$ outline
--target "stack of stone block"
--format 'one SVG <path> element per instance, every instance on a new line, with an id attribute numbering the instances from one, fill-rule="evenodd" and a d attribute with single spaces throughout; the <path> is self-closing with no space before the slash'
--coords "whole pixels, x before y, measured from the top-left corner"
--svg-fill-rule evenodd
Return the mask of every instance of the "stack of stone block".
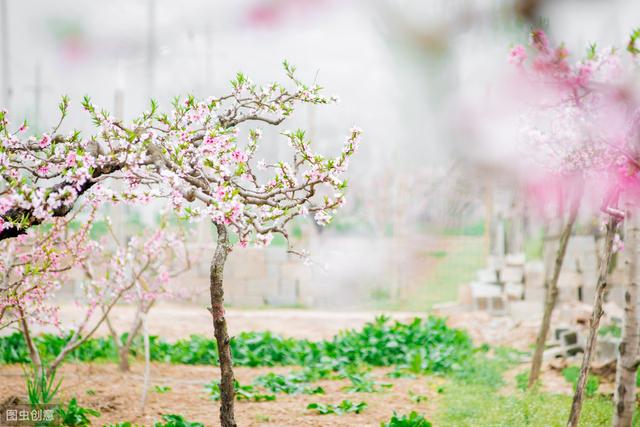
<path id="1" fill-rule="evenodd" d="M 478 271 L 476 280 L 470 284 L 472 306 L 474 310 L 479 310 L 486 311 L 494 315 L 499 315 L 508 314 L 508 301 L 521 300 L 524 296 L 525 265 L 524 254 L 517 254 L 515 255 L 507 255 L 503 257 L 490 257 L 486 268 Z"/>
<path id="2" fill-rule="evenodd" d="M 541 307 L 545 297 L 545 292 L 544 263 L 541 261 L 530 261 L 526 263 L 524 271 L 525 279 L 525 300 L 532 302 L 539 302 Z"/>
<path id="3" fill-rule="evenodd" d="M 568 358 L 584 352 L 584 341 L 585 337 L 581 335 L 577 328 L 566 326 L 554 327 L 552 339 L 547 343 L 548 347 L 544 352 L 543 359 L 550 359 L 558 357 Z M 596 344 L 596 348 L 594 360 L 601 362 L 608 362 L 616 358 L 618 349 L 621 339 L 610 335 L 605 336 L 599 336 Z"/>
<path id="4" fill-rule="evenodd" d="M 517 254 L 513 255 L 507 255 L 505 258 L 505 264 L 499 272 L 500 280 L 504 285 L 504 292 L 509 300 L 520 300 L 524 298 L 525 288 L 525 258 L 524 254 Z"/>

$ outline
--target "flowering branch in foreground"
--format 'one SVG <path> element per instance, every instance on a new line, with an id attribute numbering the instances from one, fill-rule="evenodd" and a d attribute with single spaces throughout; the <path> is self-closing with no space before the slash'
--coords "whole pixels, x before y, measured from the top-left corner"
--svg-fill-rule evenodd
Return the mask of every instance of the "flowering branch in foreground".
<path id="1" fill-rule="evenodd" d="M 527 112 L 523 115 L 521 135 L 526 147 L 526 156 L 535 160 L 537 165 L 545 171 L 548 183 L 554 184 L 571 176 L 579 176 L 582 181 L 592 180 L 599 183 L 598 196 L 602 202 L 602 210 L 608 214 L 617 214 L 614 200 L 621 191 L 638 190 L 639 182 L 636 175 L 639 170 L 640 106 L 632 77 L 633 71 L 638 70 L 634 54 L 625 55 L 623 51 L 612 48 L 598 49 L 594 44 L 589 48 L 586 56 L 575 62 L 569 62 L 569 53 L 563 45 L 552 47 L 543 31 L 537 29 L 531 33 L 530 49 L 517 45 L 510 51 L 509 60 L 519 71 L 521 86 L 528 104 Z"/>
<path id="2" fill-rule="evenodd" d="M 267 245 L 275 232 L 287 235 L 284 226 L 297 215 L 312 213 L 319 224 L 328 224 L 337 208 L 344 204 L 345 174 L 351 157 L 358 147 L 361 131 L 354 127 L 348 134 L 342 150 L 336 157 L 326 157 L 315 152 L 303 131 L 283 131 L 282 135 L 289 144 L 292 153 L 289 161 L 270 162 L 256 158 L 262 131 L 252 127 L 242 139 L 239 124 L 251 122 L 279 125 L 301 103 L 326 104 L 336 100 L 321 95 L 321 86 L 303 84 L 294 74 L 295 68 L 284 62 L 285 71 L 292 90 L 278 83 L 259 87 L 240 72 L 232 82 L 232 93 L 199 101 L 191 96 L 184 99 L 175 98 L 170 113 L 160 113 L 157 102 L 152 101 L 150 110 L 128 124 L 116 120 L 107 112 L 96 108 L 88 97 L 82 103 L 98 130 L 93 136 L 83 137 L 77 130 L 64 135 L 58 131 L 68 111 L 69 100 L 64 96 L 60 104 L 61 121 L 49 132 L 37 137 L 24 137 L 26 123 L 12 132 L 5 112 L 0 115 L 0 240 L 23 234 L 31 227 L 53 217 L 61 217 L 69 213 L 80 196 L 107 178 L 122 180 L 127 184 L 127 190 L 116 193 L 102 186 L 93 192 L 102 201 L 121 200 L 142 202 L 157 197 L 168 198 L 183 218 L 209 217 L 214 223 L 229 226 L 239 237 L 241 246 L 253 241 Z"/>

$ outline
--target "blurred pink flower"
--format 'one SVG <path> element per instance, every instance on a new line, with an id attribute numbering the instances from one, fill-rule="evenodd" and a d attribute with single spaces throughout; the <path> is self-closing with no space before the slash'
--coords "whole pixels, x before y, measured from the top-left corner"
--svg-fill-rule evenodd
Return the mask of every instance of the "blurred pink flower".
<path id="1" fill-rule="evenodd" d="M 510 64 L 515 65 L 520 65 L 526 60 L 527 56 L 526 50 L 524 46 L 520 45 L 516 45 L 511 49 L 508 60 Z"/>

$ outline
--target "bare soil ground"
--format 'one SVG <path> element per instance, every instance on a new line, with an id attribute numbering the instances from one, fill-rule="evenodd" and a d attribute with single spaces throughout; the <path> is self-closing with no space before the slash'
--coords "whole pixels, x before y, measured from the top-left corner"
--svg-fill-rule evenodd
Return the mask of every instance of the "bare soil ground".
<path id="1" fill-rule="evenodd" d="M 402 322 L 418 317 L 422 317 L 426 313 L 412 312 L 351 311 L 324 311 L 300 309 L 266 309 L 248 310 L 228 309 L 226 315 L 231 335 L 244 331 L 268 331 L 288 337 L 313 339 L 314 340 L 331 338 L 341 330 L 360 327 L 366 323 L 373 320 L 376 315 L 385 314 Z M 177 304 L 161 303 L 152 309 L 148 316 L 149 334 L 158 335 L 170 341 L 196 334 L 213 336 L 213 326 L 210 314 L 204 306 L 185 304 Z M 121 333 L 128 330 L 135 314 L 134 307 L 126 305 L 115 306 L 110 317 L 116 329 Z M 72 325 L 81 320 L 84 314 L 73 304 L 64 304 L 61 308 L 60 315 L 61 325 Z M 36 332 L 57 332 L 52 327 L 42 326 Z M 96 335 L 108 335 L 108 330 L 103 324 Z"/>
<path id="2" fill-rule="evenodd" d="M 119 373 L 116 364 L 95 364 L 65 364 L 59 372 L 64 379 L 60 397 L 64 402 L 75 396 L 81 405 L 99 410 L 102 414 L 93 424 L 98 426 L 108 423 L 129 421 L 150 426 L 163 414 L 174 413 L 183 415 L 188 420 L 201 422 L 208 426 L 218 425 L 218 402 L 211 401 L 203 385 L 219 378 L 216 366 L 192 366 L 153 364 L 147 404 L 144 413 L 140 409 L 140 398 L 142 390 L 142 364 L 134 364 L 130 374 Z M 327 380 L 316 383 L 325 389 L 326 395 L 294 395 L 278 394 L 275 402 L 236 402 L 237 421 L 240 426 L 379 426 L 381 422 L 388 421 L 394 410 L 400 413 L 408 413 L 415 410 L 428 417 L 435 409 L 439 395 L 436 390 L 445 381 L 436 377 L 390 379 L 383 376 L 390 369 L 376 369 L 372 373 L 380 381 L 393 383 L 393 387 L 380 393 L 348 393 L 341 389 L 350 382 L 346 380 Z M 17 366 L 2 366 L 0 370 L 0 402 L 14 395 L 25 396 L 21 367 Z M 340 403 L 344 398 L 355 402 L 366 401 L 369 407 L 359 414 L 331 415 L 317 415 L 305 408 L 310 403 Z M 238 368 L 234 369 L 241 384 L 249 384 L 256 376 L 269 372 L 286 373 L 296 368 L 285 367 L 267 368 Z M 427 400 L 416 404 L 409 398 L 409 391 L 426 396 Z M 161 394 L 153 391 L 153 385 L 172 387 L 169 392 Z"/>

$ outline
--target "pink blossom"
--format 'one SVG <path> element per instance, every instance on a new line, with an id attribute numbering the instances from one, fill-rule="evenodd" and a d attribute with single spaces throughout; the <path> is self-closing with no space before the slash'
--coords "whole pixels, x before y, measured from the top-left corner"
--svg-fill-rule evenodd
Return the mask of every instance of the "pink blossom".
<path id="1" fill-rule="evenodd" d="M 508 60 L 510 64 L 514 65 L 519 66 L 526 60 L 527 56 L 526 50 L 525 50 L 524 46 L 520 45 L 516 45 L 511 49 Z"/>
<path id="2" fill-rule="evenodd" d="M 170 275 L 168 271 L 164 271 L 158 276 L 158 280 L 163 283 L 167 283 L 169 281 L 170 277 Z"/>
<path id="3" fill-rule="evenodd" d="M 190 97 L 167 112 L 148 111 L 130 122 L 118 121 L 89 101 L 82 104 L 97 127 L 95 134 L 80 138 L 72 134 L 55 142 L 46 134 L 30 139 L 20 136 L 2 137 L 2 162 L 25 167 L 2 170 L 6 181 L 8 176 L 33 175 L 9 189 L 3 196 L 12 196 L 10 206 L 18 206 L 32 213 L 33 217 L 43 221 L 52 220 L 53 210 L 73 206 L 85 190 L 90 206 L 97 206 L 103 201 L 141 204 L 156 198 L 166 198 L 178 214 L 185 219 L 209 218 L 217 224 L 224 224 L 240 238 L 241 246 L 254 239 L 260 244 L 269 244 L 275 232 L 286 233 L 285 228 L 296 216 L 312 207 L 318 221 L 326 223 L 344 201 L 344 197 L 328 197 L 343 192 L 342 185 L 350 158 L 358 148 L 361 130 L 353 127 L 340 150 L 327 156 L 314 152 L 303 131 L 287 133 L 291 148 L 286 159 L 269 159 L 269 170 L 259 174 L 247 164 L 258 151 L 261 131 L 251 130 L 247 141 L 242 136 L 240 122 L 285 120 L 299 103 L 326 104 L 330 99 L 321 95 L 319 86 L 299 83 L 294 91 L 276 83 L 261 87 L 255 86 L 246 78 L 245 83 L 234 85 L 235 96 L 216 97 L 204 102 Z M 112 278 L 123 281 L 129 270 L 125 266 L 132 253 L 125 251 L 109 256 Z M 109 185 L 108 177 L 115 173 L 121 183 L 113 192 L 84 185 L 91 176 L 103 185 Z M 161 253 L 162 242 L 151 238 L 142 252 L 154 257 Z M 96 291 L 87 299 L 94 302 L 113 295 Z M 88 244 L 74 255 L 92 253 Z M 65 182 L 65 187 L 52 190 L 51 185 Z M 259 161 L 257 169 L 267 168 L 267 161 Z M 149 291 L 144 298 L 155 298 L 155 291 Z M 149 186 L 157 186 L 157 192 L 149 192 Z M 33 179 L 35 175 L 52 179 Z M 167 278 L 157 273 L 161 280 Z"/>
<path id="4" fill-rule="evenodd" d="M 214 193 L 215 196 L 218 201 L 222 201 L 225 197 L 227 193 L 227 189 L 223 186 L 222 185 L 218 185 L 215 190 Z"/>
<path id="5" fill-rule="evenodd" d="M 44 148 L 50 145 L 51 139 L 49 135 L 45 133 L 43 133 L 39 143 L 40 148 Z"/>
<path id="6" fill-rule="evenodd" d="M 272 242 L 273 236 L 270 232 L 269 234 L 257 234 L 256 237 L 256 246 L 263 246 L 261 247 L 267 246 Z"/>
<path id="7" fill-rule="evenodd" d="M 74 152 L 69 152 L 66 157 L 65 163 L 67 167 L 72 167 L 72 166 L 76 165 L 77 157 L 76 153 Z"/>
<path id="8" fill-rule="evenodd" d="M 209 134 L 208 134 L 204 137 L 203 141 L 205 145 L 213 145 L 217 142 L 216 138 Z"/>
<path id="9" fill-rule="evenodd" d="M 613 244 L 612 249 L 613 253 L 621 252 L 624 248 L 624 243 L 621 239 L 619 234 L 617 232 L 614 236 Z"/>
<path id="10" fill-rule="evenodd" d="M 588 188 L 589 196 L 583 198 L 583 206 L 589 205 L 595 210 L 601 210 L 613 215 L 618 215 L 617 196 L 623 190 L 627 198 L 640 200 L 640 176 L 636 165 L 635 150 L 640 133 L 640 104 L 635 87 L 628 84 L 637 71 L 634 58 L 623 62 L 625 52 L 609 48 L 598 52 L 592 51 L 588 59 L 569 62 L 569 53 L 563 45 L 552 49 L 543 32 L 533 32 L 531 42 L 535 50 L 531 61 L 523 60 L 522 65 L 526 77 L 519 82 L 527 95 L 523 109 L 521 133 L 527 155 L 522 157 L 533 163 L 522 169 L 527 171 L 525 179 L 528 183 L 538 181 L 529 189 L 537 204 L 544 210 L 548 205 L 557 203 L 557 199 Z M 621 66 L 627 63 L 628 71 Z"/>
<path id="11" fill-rule="evenodd" d="M 544 31 L 540 29 L 535 29 L 530 33 L 531 42 L 532 46 L 542 53 L 549 53 L 549 42 L 547 37 Z"/>
<path id="12" fill-rule="evenodd" d="M 234 150 L 231 155 L 232 159 L 237 162 L 240 163 L 245 162 L 248 160 L 249 156 L 244 152 L 240 150 Z"/>
<path id="13" fill-rule="evenodd" d="M 323 210 L 322 210 L 315 213 L 314 218 L 317 224 L 322 226 L 326 225 L 331 221 L 332 217 L 328 213 Z"/>
<path id="14" fill-rule="evenodd" d="M 593 74 L 593 68 L 592 63 L 588 62 L 580 66 L 578 70 L 578 74 L 576 80 L 577 84 L 581 86 L 586 86 L 589 82 Z"/>

